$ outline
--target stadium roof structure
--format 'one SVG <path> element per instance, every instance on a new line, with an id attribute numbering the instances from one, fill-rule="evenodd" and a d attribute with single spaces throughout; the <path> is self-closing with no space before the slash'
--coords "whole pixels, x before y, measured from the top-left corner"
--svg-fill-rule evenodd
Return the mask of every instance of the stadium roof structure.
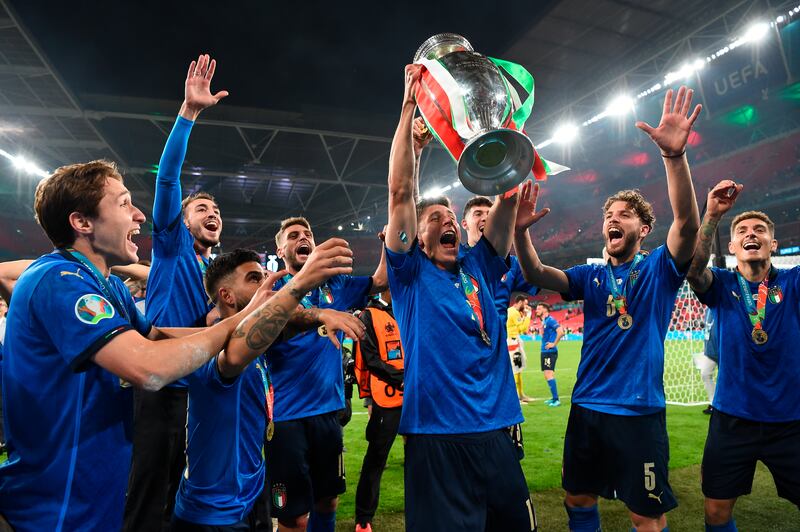
<path id="1" fill-rule="evenodd" d="M 387 42 L 365 43 L 353 36 L 355 28 L 342 28 L 342 37 L 355 64 L 348 70 L 345 58 L 310 52 L 294 69 L 326 71 L 317 62 L 341 62 L 344 77 L 363 77 L 362 87 L 375 83 L 379 94 L 365 97 L 363 108 L 323 106 L 315 101 L 275 107 L 238 104 L 232 99 L 204 113 L 193 133 L 182 178 L 185 192 L 203 189 L 215 195 L 221 207 L 225 226 L 223 238 L 226 249 L 243 246 L 267 249 L 280 219 L 303 212 L 323 236 L 336 233 L 339 226 L 356 231 L 385 219 L 388 157 L 400 94 L 401 62 L 378 65 L 379 70 L 365 70 L 359 62 L 359 51 L 370 45 L 388 48 L 387 58 L 411 56 L 428 25 L 414 32 L 387 34 Z M 611 93 L 638 93 L 691 54 L 706 54 L 758 16 L 777 12 L 794 3 L 762 0 L 654 0 L 646 2 L 623 0 L 553 0 L 525 8 L 530 2 L 518 2 L 513 10 L 498 15 L 497 25 L 507 24 L 514 41 L 474 42 L 475 48 L 525 65 L 536 77 L 536 102 L 529 134 L 535 142 L 548 137 L 555 122 L 568 117 L 581 121 L 604 107 Z M 107 157 L 120 163 L 136 201 L 149 217 L 158 159 L 180 101 L 120 93 L 103 94 L 74 87 L 69 75 L 50 59 L 41 43 L 47 30 L 27 23 L 6 0 L 0 2 L 0 147 L 48 169 L 73 162 Z M 16 174 L 10 165 L 0 166 L 0 217 L 30 218 L 32 193 L 36 180 Z M 454 181 L 455 167 L 442 149 L 427 149 L 422 166 L 422 184 Z M 82 74 L 101 78 L 144 69 L 133 52 Z M 482 21 L 483 4 L 462 2 L 460 20 L 469 17 Z M 339 85 L 342 80 L 325 77 L 316 90 L 324 93 L 326 84 Z M 173 76 L 174 94 L 179 98 L 183 77 Z M 302 46 L 302 34 L 284 43 L 289 48 Z M 425 16 L 422 2 L 406 7 Z M 92 37 L 75 30 L 75 41 Z M 102 48 L 102 31 L 92 36 Z M 440 28 L 449 19 L 441 18 L 434 25 Z M 173 65 L 182 76 L 185 65 Z"/>

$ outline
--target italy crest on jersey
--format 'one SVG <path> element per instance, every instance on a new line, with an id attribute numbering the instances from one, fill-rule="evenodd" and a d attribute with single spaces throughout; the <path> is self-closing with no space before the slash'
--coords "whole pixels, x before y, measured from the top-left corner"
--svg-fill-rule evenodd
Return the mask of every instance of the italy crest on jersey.
<path id="1" fill-rule="evenodd" d="M 76 316 L 81 322 L 92 325 L 96 324 L 104 319 L 111 318 L 115 315 L 115 310 L 112 304 L 105 298 L 97 294 L 85 294 L 79 298 L 76 302 L 74 311 Z"/>
<path id="2" fill-rule="evenodd" d="M 768 294 L 770 302 L 774 304 L 779 304 L 783 299 L 782 289 L 777 285 L 770 288 Z"/>

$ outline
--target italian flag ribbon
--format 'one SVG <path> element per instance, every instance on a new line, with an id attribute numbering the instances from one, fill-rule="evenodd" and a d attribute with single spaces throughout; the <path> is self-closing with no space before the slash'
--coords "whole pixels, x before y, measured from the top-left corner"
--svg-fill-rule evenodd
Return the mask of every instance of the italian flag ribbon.
<path id="1" fill-rule="evenodd" d="M 464 96 L 457 82 L 442 64 L 437 60 L 421 59 L 416 63 L 423 66 L 421 80 L 416 93 L 417 104 L 429 130 L 446 149 L 454 160 L 458 161 L 465 147 L 465 139 L 470 139 L 476 132 L 469 119 L 469 115 Z M 512 62 L 489 57 L 500 70 L 508 95 L 501 127 L 519 131 L 525 133 L 524 128 L 533 108 L 535 83 L 533 76 L 522 66 Z M 555 175 L 570 168 L 541 158 L 534 147 L 534 163 L 531 170 L 536 180 L 546 180 L 548 175 Z M 515 86 L 507 81 L 507 75 L 517 82 L 527 93 L 525 99 L 521 100 Z"/>

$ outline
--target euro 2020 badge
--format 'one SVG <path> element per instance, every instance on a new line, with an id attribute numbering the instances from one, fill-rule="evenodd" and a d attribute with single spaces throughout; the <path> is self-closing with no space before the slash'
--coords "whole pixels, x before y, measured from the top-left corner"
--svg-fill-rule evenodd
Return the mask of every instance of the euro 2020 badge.
<path id="1" fill-rule="evenodd" d="M 97 294 L 86 294 L 78 298 L 75 305 L 75 315 L 81 322 L 92 325 L 96 324 L 104 319 L 111 318 L 115 315 L 115 310 L 112 304 L 105 298 Z"/>

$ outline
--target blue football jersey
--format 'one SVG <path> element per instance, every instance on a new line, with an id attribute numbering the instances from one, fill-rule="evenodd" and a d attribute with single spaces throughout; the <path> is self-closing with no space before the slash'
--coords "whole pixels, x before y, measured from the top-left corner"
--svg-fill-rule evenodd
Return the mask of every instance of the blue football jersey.
<path id="1" fill-rule="evenodd" d="M 220 376 L 215 358 L 186 378 L 189 390 L 189 402 L 187 432 L 187 467 L 176 496 L 175 515 L 181 519 L 192 523 L 210 525 L 229 525 L 241 521 L 250 513 L 256 500 L 264 488 L 265 467 L 262 451 L 266 426 L 266 371 L 263 356 L 253 361 L 236 379 L 228 380 Z"/>
<path id="2" fill-rule="evenodd" d="M 769 292 L 762 326 L 769 339 L 762 345 L 756 345 L 751 336 L 753 326 L 746 312 L 742 297 L 757 297 L 759 283 L 747 283 L 751 294 L 742 294 L 735 273 L 712 267 L 713 283 L 706 293 L 698 295 L 698 299 L 716 311 L 719 348 L 719 367 L 713 407 L 729 415 L 762 422 L 780 422 L 800 420 L 800 360 L 797 349 L 800 338 L 800 266 L 787 270 L 773 269 L 774 274 L 768 282 Z"/>
<path id="3" fill-rule="evenodd" d="M 5 430 L 8 446 L 8 461 L 0 465 L 0 511 L 17 531 L 66 530 L 117 530 L 121 527 L 131 454 L 131 433 L 133 409 L 131 388 L 122 385 L 120 378 L 95 364 L 92 358 L 104 345 L 121 333 L 133 329 L 144 335 L 149 333 L 150 325 L 136 308 L 128 290 L 117 276 L 111 275 L 107 283 L 113 294 L 106 293 L 87 267 L 53 252 L 36 260 L 22 275 L 16 285 L 9 313 L 3 368 L 3 397 Z M 114 307 L 113 299 L 121 304 L 121 308 Z"/>
<path id="4" fill-rule="evenodd" d="M 505 340 L 505 323 L 501 322 L 495 304 L 496 288 L 501 278 L 508 270 L 505 261 L 498 256 L 484 238 L 477 245 L 460 255 L 459 264 L 477 291 L 485 329 L 490 341 L 488 346 L 481 337 L 479 326 L 461 285 L 461 276 L 456 272 L 445 271 L 433 264 L 415 243 L 407 253 L 396 253 L 387 249 L 387 269 L 395 317 L 398 322 L 405 353 L 404 398 L 400 426 L 401 434 L 452 434 L 485 432 L 511 426 L 522 421 L 522 417 Z"/>
<path id="5" fill-rule="evenodd" d="M 560 324 L 552 316 L 548 315 L 543 322 L 543 326 L 541 346 L 541 353 L 550 353 L 557 352 L 557 347 L 555 347 L 548 349 L 544 345 L 548 343 L 554 342 L 557 337 L 557 330 Z"/>
<path id="6" fill-rule="evenodd" d="M 585 321 L 584 328 L 584 339 L 572 402 L 588 408 L 621 415 L 637 415 L 665 408 L 663 385 L 664 343 L 676 297 L 686 273 L 679 271 L 666 246 L 662 245 L 644 257 L 635 270 L 630 272 L 633 261 L 613 267 L 613 276 L 620 290 L 629 273 L 632 286 L 628 287 L 628 311 L 633 321 L 632 328 L 624 330 L 618 326 L 619 314 L 614 304 L 605 265 L 579 265 L 565 271 L 569 280 L 568 300 L 584 300 Z"/>
<path id="7" fill-rule="evenodd" d="M 506 324 L 508 309 L 511 303 L 511 295 L 515 292 L 521 292 L 535 295 L 539 292 L 539 288 L 525 281 L 519 261 L 515 255 L 508 256 L 509 266 L 509 271 L 501 277 L 500 281 L 495 291 L 495 304 L 502 323 Z"/>
<path id="8" fill-rule="evenodd" d="M 326 336 L 321 336 L 315 328 L 287 339 L 279 339 L 270 346 L 267 352 L 269 368 L 274 388 L 274 421 L 287 421 L 335 411 L 344 408 L 344 390 L 341 353 Z M 363 308 L 372 285 L 372 278 L 340 275 L 330 278 L 324 286 L 309 293 L 306 300 L 311 306 L 342 311 Z M 283 278 L 274 284 L 276 291 L 287 282 Z M 344 335 L 340 332 L 339 337 L 340 343 Z"/>

